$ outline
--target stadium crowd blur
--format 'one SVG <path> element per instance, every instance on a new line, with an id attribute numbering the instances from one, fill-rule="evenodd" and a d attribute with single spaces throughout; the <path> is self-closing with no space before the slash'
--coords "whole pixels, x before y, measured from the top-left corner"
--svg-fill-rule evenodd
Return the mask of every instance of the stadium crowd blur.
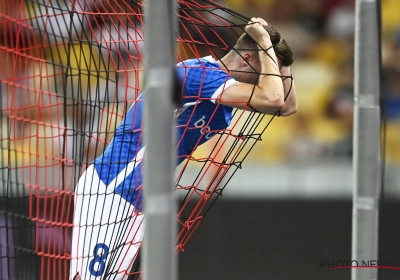
<path id="1" fill-rule="evenodd" d="M 292 68 L 297 87 L 299 108 L 296 114 L 288 118 L 275 118 L 263 136 L 263 141 L 257 144 L 249 157 L 251 162 L 308 161 L 336 158 L 351 158 L 352 152 L 353 104 L 354 85 L 353 87 L 355 0 L 285 0 L 283 5 L 279 0 L 219 0 L 221 4 L 248 17 L 256 16 L 263 17 L 279 31 L 292 48 L 295 61 Z M 400 17 L 398 0 L 382 0 L 382 56 L 383 60 L 382 79 L 382 96 L 387 125 L 386 136 L 386 157 L 389 162 L 400 163 L 400 64 Z M 11 94 L 9 85 L 2 85 L 3 107 L 7 102 L 4 96 Z M 6 0 L 0 0 L 0 8 L 11 10 Z M 97 78 L 87 77 L 82 85 L 93 83 Z M 0 73 L 0 77 L 12 75 L 4 68 Z M 60 57 L 58 63 L 62 64 L 69 59 Z M 80 56 L 75 53 L 76 64 L 84 64 L 76 56 Z M 47 117 L 59 117 L 59 114 L 49 113 Z M 214 34 L 204 34 L 207 38 L 212 38 Z M 26 10 L 33 9 L 28 4 Z M 6 61 L 3 48 L 2 57 Z M 135 69 L 135 65 L 131 65 L 129 69 Z M 106 64 L 99 68 L 106 69 Z M 10 111 L 3 110 L 3 115 Z M 97 53 L 91 57 L 102 55 Z M 80 75 L 86 75 L 84 70 Z M 102 74 L 101 80 L 107 74 Z M 4 46 L 4 32 L 2 38 Z M 8 148 L 3 145 L 2 149 Z M 41 142 L 45 147 L 46 143 Z"/>

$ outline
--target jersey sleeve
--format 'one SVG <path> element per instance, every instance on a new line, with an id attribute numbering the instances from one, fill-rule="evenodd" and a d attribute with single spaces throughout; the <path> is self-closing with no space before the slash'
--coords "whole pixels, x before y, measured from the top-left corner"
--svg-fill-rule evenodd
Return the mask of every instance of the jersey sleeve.
<path id="1" fill-rule="evenodd" d="M 202 66 L 193 67 L 186 70 L 186 75 L 184 78 L 185 95 L 186 94 L 185 98 L 195 98 L 201 100 L 208 100 L 214 103 L 217 101 L 223 91 L 231 85 L 236 82 L 229 74 L 221 69 L 216 67 L 210 63 L 203 63 Z"/>

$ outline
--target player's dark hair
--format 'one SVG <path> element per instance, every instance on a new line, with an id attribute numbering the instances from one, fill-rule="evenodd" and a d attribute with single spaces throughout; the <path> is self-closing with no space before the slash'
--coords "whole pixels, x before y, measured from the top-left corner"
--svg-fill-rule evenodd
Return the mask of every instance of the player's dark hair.
<path id="1" fill-rule="evenodd" d="M 292 51 L 285 40 L 283 39 L 281 39 L 278 43 L 274 45 L 274 49 L 276 56 L 280 58 L 282 62 L 283 65 L 288 66 L 292 65 L 293 61 L 293 55 Z"/>

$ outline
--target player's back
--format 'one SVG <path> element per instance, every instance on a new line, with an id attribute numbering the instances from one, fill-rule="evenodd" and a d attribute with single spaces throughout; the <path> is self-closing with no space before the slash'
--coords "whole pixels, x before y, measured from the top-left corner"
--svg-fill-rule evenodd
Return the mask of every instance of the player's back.
<path id="1" fill-rule="evenodd" d="M 235 82 L 226 72 L 220 69 L 219 64 L 209 58 L 192 59 L 177 64 L 176 71 L 183 89 L 182 104 L 175 112 L 177 133 L 177 147 L 176 152 L 178 164 L 190 156 L 197 147 L 210 139 L 219 132 L 227 128 L 231 120 L 232 108 L 218 103 L 217 101 L 224 88 Z M 125 117 L 117 128 L 113 138 L 102 155 L 95 160 L 94 164 L 100 179 L 133 204 L 141 205 L 142 169 L 142 161 L 145 150 L 143 132 L 144 99 L 147 93 L 142 93 L 128 111 Z"/>

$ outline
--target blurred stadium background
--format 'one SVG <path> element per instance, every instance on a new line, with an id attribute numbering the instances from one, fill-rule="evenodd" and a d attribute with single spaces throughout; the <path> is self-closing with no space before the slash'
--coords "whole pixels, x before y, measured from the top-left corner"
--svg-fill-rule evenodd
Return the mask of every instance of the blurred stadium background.
<path id="1" fill-rule="evenodd" d="M 235 175 L 224 192 L 224 196 L 215 204 L 198 230 L 180 256 L 180 279 L 288 279 L 350 279 L 350 270 L 327 271 L 321 268 L 321 260 L 347 260 L 351 258 L 352 133 L 353 117 L 353 80 L 355 0 L 219 0 L 221 4 L 248 17 L 256 16 L 263 17 L 277 29 L 290 44 L 295 55 L 295 62 L 292 68 L 297 87 L 299 106 L 298 113 L 288 118 L 275 118 L 262 137 L 263 141 L 256 145 L 243 166 Z M 384 195 L 381 214 L 380 259 L 393 261 L 395 265 L 400 267 L 400 224 L 397 217 L 400 212 L 400 8 L 398 0 L 382 0 L 382 97 L 385 114 L 385 138 Z M 32 159 L 26 156 L 55 145 L 44 138 L 39 141 L 14 141 L 12 148 L 1 142 L 1 167 L 28 165 Z M 399 279 L 400 271 L 382 270 L 380 279 Z M 0 122 L 2 139 L 10 133 L 4 117 Z M 7 65 L 1 62 L 0 77 L 9 76 Z M 0 0 L 0 8 L 9 10 L 12 4 L 7 0 Z M 8 93 L 6 87 L 2 86 L 2 99 Z M 60 56 L 60 63 L 68 58 Z M 43 114 L 44 119 L 53 114 Z M 5 152 L 12 149 L 12 156 Z M 204 34 L 211 38 L 214 34 Z"/>

